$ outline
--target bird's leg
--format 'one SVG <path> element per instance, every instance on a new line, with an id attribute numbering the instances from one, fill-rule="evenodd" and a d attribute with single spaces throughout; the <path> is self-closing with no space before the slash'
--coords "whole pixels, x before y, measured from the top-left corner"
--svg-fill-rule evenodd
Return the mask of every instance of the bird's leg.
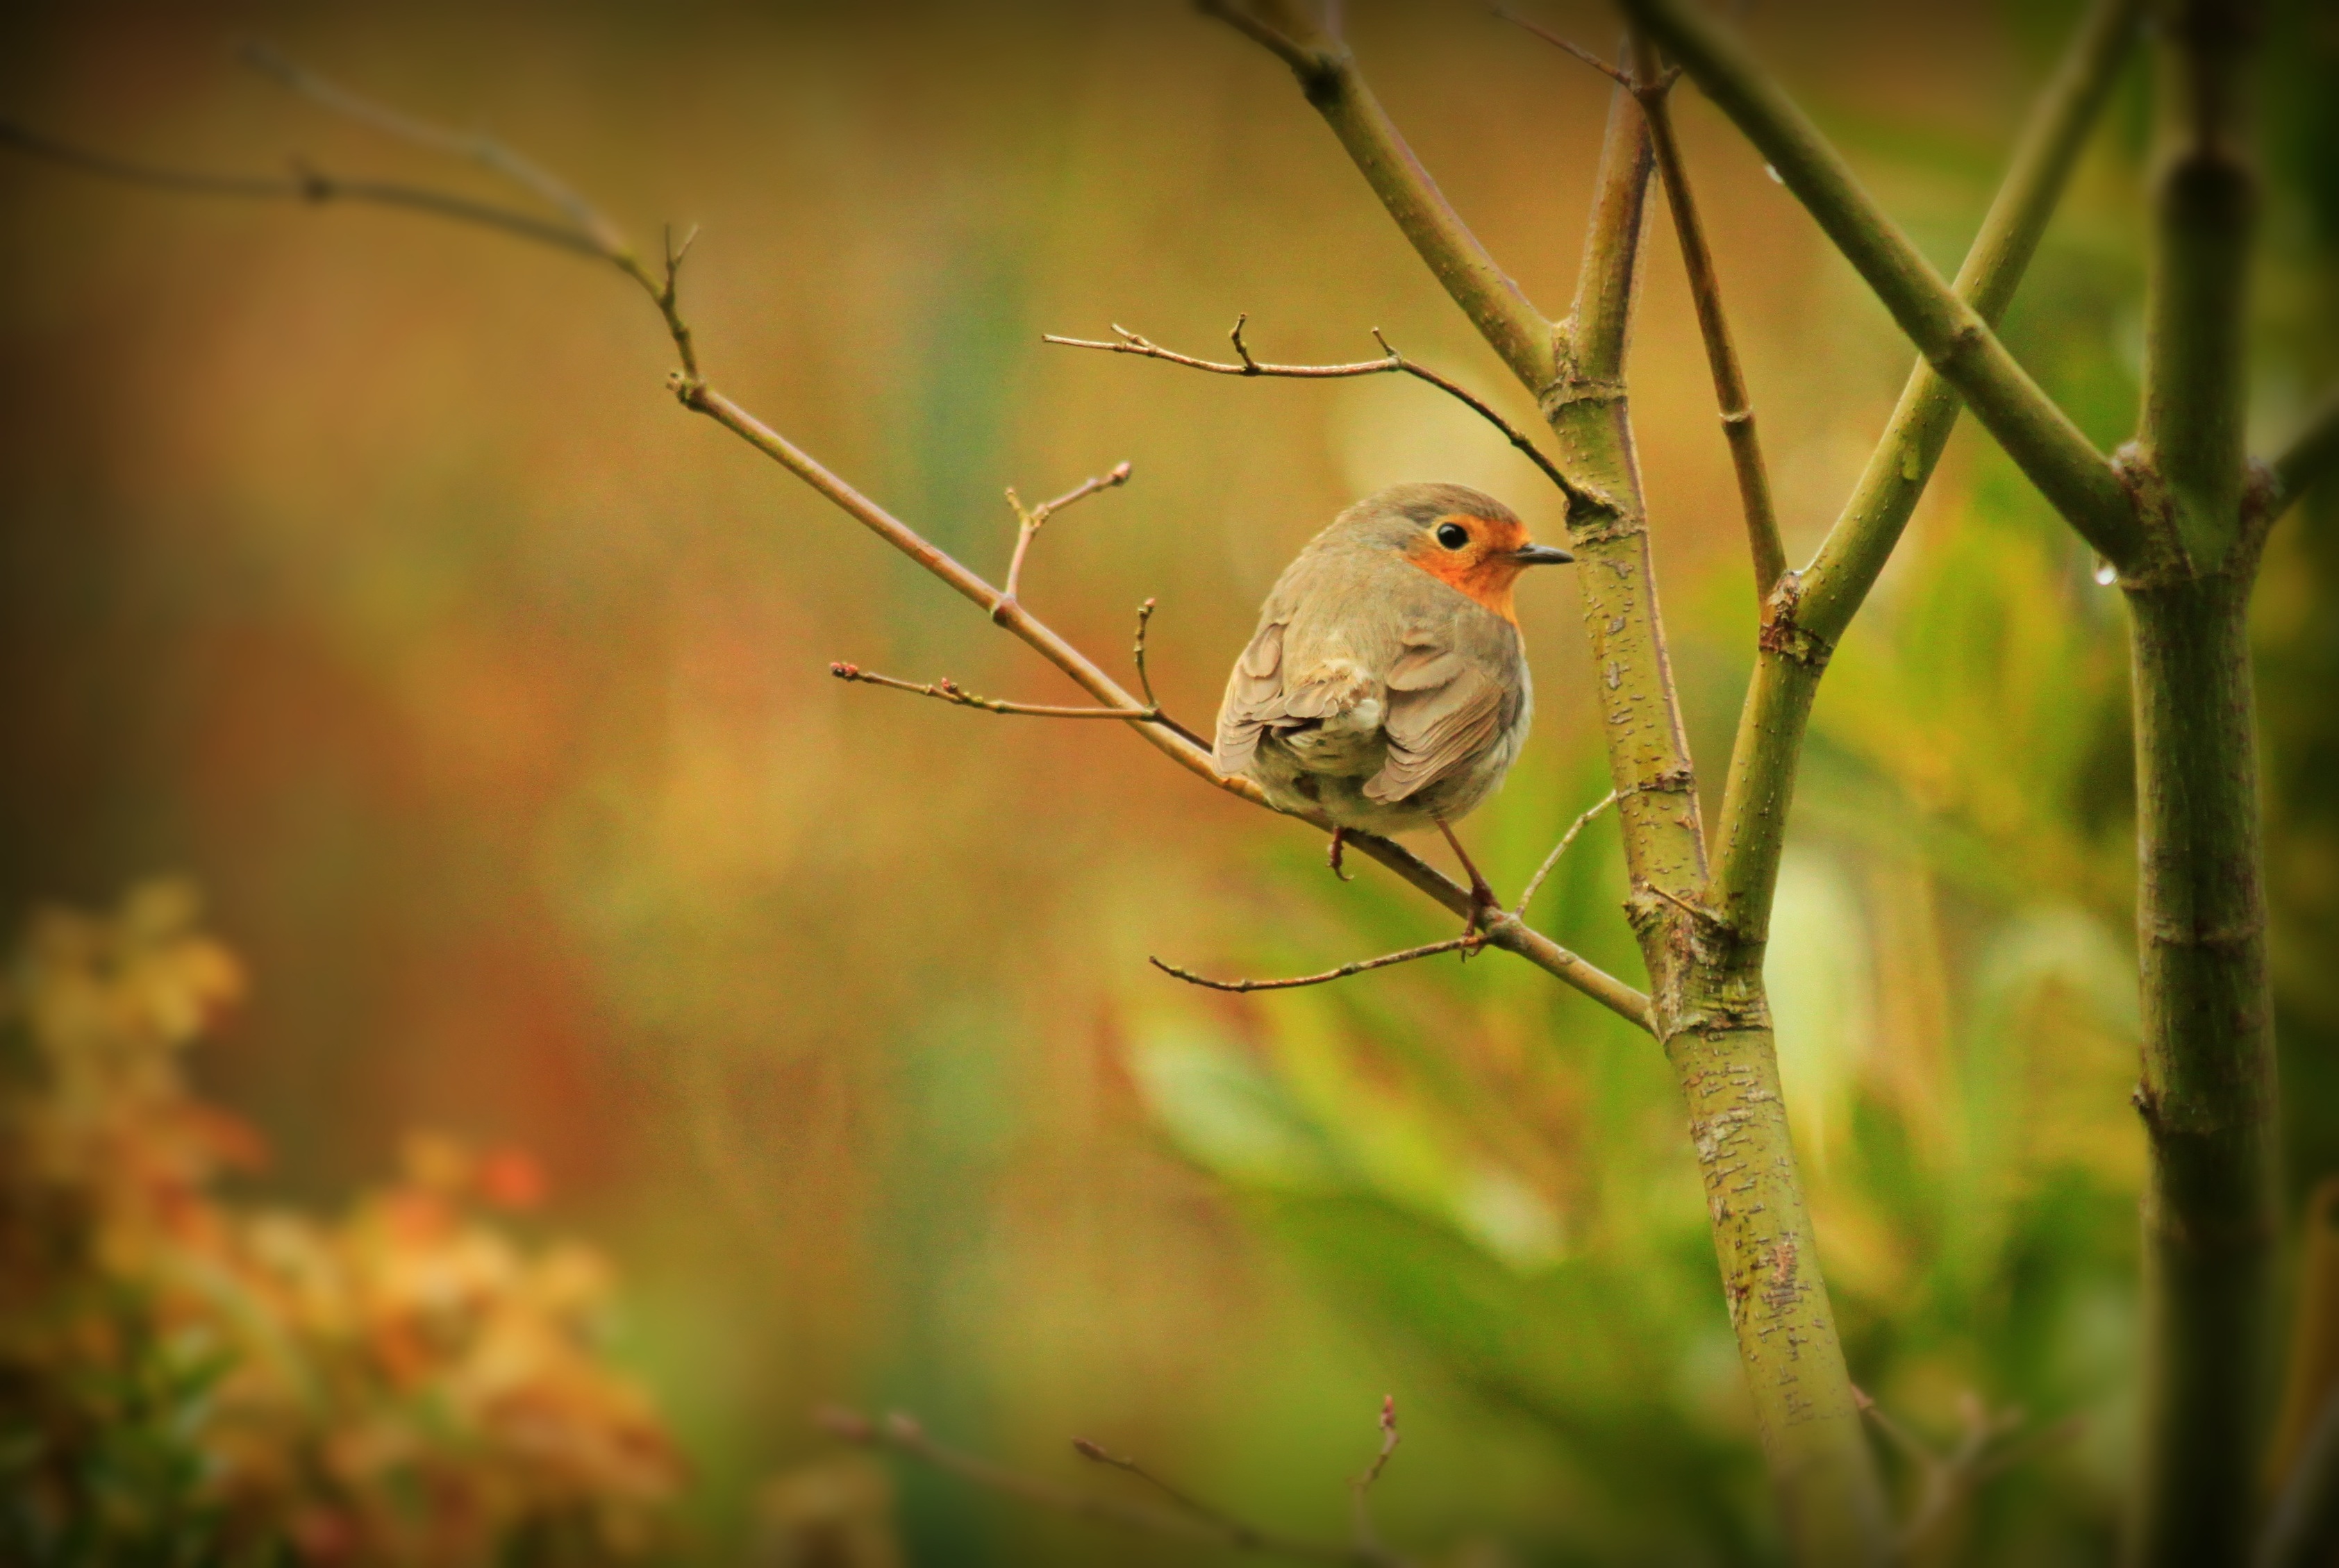
<path id="1" fill-rule="evenodd" d="M 1343 871 L 1345 846 L 1345 828 L 1336 824 L 1332 832 L 1327 855 L 1327 863 L 1334 875 L 1342 882 L 1351 882 L 1355 879 Z"/>
<path id="2" fill-rule="evenodd" d="M 1469 876 L 1471 884 L 1472 908 L 1465 930 L 1466 936 L 1477 932 L 1489 912 L 1501 912 L 1501 904 L 1493 891 L 1475 864 L 1446 822 L 1441 817 L 1433 817 Z"/>

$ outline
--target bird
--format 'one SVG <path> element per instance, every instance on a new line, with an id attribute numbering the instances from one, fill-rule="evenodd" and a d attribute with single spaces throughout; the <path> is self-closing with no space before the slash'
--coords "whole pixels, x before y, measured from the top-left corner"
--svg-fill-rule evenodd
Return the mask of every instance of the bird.
<path id="1" fill-rule="evenodd" d="M 1231 670 L 1217 720 L 1212 763 L 1222 775 L 1251 778 L 1278 809 L 1327 818 L 1334 827 L 1328 860 L 1337 876 L 1348 833 L 1388 833 L 1436 826 L 1471 877 L 1473 907 L 1466 935 L 1500 905 L 1450 826 L 1495 792 L 1523 747 L 1532 718 L 1532 688 L 1514 601 L 1515 582 L 1531 566 L 1571 562 L 1567 550 L 1531 541 L 1524 522 L 1505 504 L 1477 490 L 1451 483 L 1406 483 L 1375 492 L 1345 509 L 1290 562 L 1265 600 L 1254 635 Z"/>

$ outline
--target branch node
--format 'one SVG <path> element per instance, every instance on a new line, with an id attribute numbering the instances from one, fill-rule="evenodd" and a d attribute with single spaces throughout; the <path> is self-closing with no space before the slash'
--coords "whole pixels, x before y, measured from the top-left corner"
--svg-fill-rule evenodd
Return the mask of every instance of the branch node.
<path id="1" fill-rule="evenodd" d="M 1239 313 L 1229 334 L 1231 344 L 1247 376 L 1256 376 L 1263 373 L 1248 350 L 1245 340 L 1244 332 L 1248 319 L 1248 312 Z"/>
<path id="2" fill-rule="evenodd" d="M 1800 574 L 1789 570 L 1780 577 L 1777 586 L 1766 601 L 1758 642 L 1762 652 L 1778 654 L 1816 674 L 1824 669 L 1831 656 L 1834 645 L 1828 639 L 1801 625 L 1793 618 L 1801 597 Z"/>

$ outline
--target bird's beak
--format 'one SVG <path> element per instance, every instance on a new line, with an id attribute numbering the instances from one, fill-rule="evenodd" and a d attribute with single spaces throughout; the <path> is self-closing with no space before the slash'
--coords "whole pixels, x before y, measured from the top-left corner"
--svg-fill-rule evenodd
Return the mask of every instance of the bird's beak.
<path id="1" fill-rule="evenodd" d="M 1570 563 L 1575 558 L 1566 550 L 1552 546 L 1541 544 L 1527 544 L 1513 552 L 1513 558 L 1522 566 Z"/>

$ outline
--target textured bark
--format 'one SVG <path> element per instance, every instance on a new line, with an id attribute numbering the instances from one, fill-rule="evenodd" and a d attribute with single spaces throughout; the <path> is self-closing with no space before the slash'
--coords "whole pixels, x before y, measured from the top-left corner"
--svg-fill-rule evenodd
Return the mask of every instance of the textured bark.
<path id="1" fill-rule="evenodd" d="M 1759 945 L 1740 942 L 1703 911 L 1708 871 L 1694 777 L 1665 645 L 1623 373 L 1653 156 L 1640 107 L 1621 89 L 1614 99 L 1574 313 L 1560 343 L 1559 377 L 1542 399 L 1576 496 L 1569 518 L 1600 709 L 1633 891 L 1628 907 L 1651 976 L 1652 1019 L 1683 1096 L 1724 1293 L 1787 1535 L 1800 1563 L 1830 1564 L 1880 1562 L 1889 1540 L 1889 1521 L 1819 1263 L 1782 1100 Z"/>
<path id="2" fill-rule="evenodd" d="M 2147 1276 L 2146 1387 L 2132 1555 L 2140 1564 L 2199 1565 L 2245 1562 L 2263 1423 L 2269 1279 L 2275 1239 L 2275 1064 L 2266 961 L 2255 726 L 2245 616 L 2255 561 L 2236 558 L 2231 570 L 2165 587 L 2131 589 L 2139 840 L 2138 940 L 2142 962 L 2143 1080 L 2137 1097 L 2150 1140 L 2150 1168 L 2143 1214 Z"/>

